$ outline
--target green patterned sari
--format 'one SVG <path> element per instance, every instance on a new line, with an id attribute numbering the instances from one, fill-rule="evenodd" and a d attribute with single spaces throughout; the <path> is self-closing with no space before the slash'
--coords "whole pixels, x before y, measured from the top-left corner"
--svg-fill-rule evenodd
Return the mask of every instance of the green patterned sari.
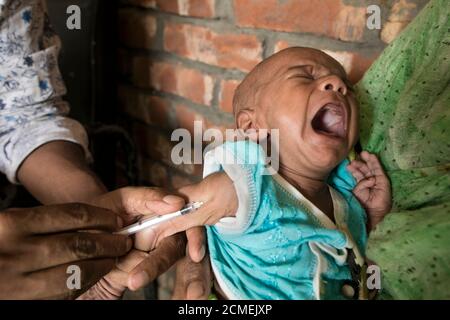
<path id="1" fill-rule="evenodd" d="M 377 154 L 382 162 L 392 183 L 393 199 L 393 210 L 370 235 L 367 256 L 379 265 L 382 271 L 382 297 L 397 299 L 450 299 L 450 92 L 449 88 L 450 72 L 449 68 L 450 50 L 450 2 L 446 0 L 432 0 L 406 29 L 384 51 L 357 85 L 357 92 L 361 107 L 361 144 L 364 149 Z"/>

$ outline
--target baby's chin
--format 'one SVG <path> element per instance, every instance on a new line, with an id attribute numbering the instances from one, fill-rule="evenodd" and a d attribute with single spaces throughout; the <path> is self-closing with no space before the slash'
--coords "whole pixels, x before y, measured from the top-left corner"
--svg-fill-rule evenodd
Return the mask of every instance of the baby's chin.
<path id="1" fill-rule="evenodd" d="M 330 173 L 337 166 L 347 157 L 349 153 L 349 149 L 346 144 L 340 145 L 315 145 L 309 152 L 305 153 L 309 159 L 308 159 L 311 164 L 316 170 L 325 174 Z"/>

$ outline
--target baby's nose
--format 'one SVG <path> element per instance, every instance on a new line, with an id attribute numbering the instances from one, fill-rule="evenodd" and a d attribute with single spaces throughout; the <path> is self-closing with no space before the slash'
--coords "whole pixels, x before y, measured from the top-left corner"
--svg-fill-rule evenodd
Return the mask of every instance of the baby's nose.
<path id="1" fill-rule="evenodd" d="M 323 91 L 333 91 L 338 92 L 345 96 L 347 93 L 347 87 L 343 81 L 338 77 L 334 75 L 331 75 L 325 80 L 321 83 L 320 88 Z"/>

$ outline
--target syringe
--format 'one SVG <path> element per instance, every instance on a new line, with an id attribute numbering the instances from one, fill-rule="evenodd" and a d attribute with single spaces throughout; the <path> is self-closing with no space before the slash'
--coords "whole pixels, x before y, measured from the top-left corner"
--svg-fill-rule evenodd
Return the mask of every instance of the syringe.
<path id="1" fill-rule="evenodd" d="M 162 215 L 152 216 L 143 219 L 116 232 L 116 234 L 127 235 L 131 235 L 148 228 L 175 218 L 195 211 L 200 208 L 203 204 L 203 202 L 194 202 L 188 204 L 180 210 L 175 212 Z"/>

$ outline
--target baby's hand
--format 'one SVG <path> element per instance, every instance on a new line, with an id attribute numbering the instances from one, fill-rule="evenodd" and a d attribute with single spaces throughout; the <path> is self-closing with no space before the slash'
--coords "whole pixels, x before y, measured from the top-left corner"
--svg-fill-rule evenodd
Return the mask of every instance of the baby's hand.
<path id="1" fill-rule="evenodd" d="M 353 160 L 347 167 L 357 182 L 357 184 L 353 191 L 353 193 L 365 209 L 368 215 L 369 223 L 369 230 L 372 230 L 378 223 L 382 221 L 384 217 L 391 209 L 391 189 L 389 180 L 384 172 L 380 163 L 376 156 L 365 151 L 360 154 L 361 160 Z"/>

